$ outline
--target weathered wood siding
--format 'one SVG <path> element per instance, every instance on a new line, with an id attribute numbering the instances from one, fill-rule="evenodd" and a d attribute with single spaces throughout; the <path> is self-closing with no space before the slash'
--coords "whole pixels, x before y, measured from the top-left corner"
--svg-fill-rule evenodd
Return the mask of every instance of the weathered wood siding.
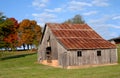
<path id="1" fill-rule="evenodd" d="M 74 50 L 70 51 L 69 51 L 63 47 L 64 46 L 60 43 L 59 42 L 55 37 L 53 33 L 51 31 L 47 25 L 46 27 L 46 31 L 44 33 L 44 37 L 43 37 L 41 45 L 39 46 L 38 53 L 38 61 L 46 60 L 46 48 L 48 44 L 47 45 L 47 41 L 49 38 L 50 36 L 50 44 L 51 48 L 52 60 L 58 60 L 59 65 L 63 67 L 72 66 L 88 65 L 99 64 L 106 64 L 113 63 L 117 63 L 117 50 L 115 49 L 100 49 L 101 51 L 101 56 L 97 56 L 97 50 L 79 50 L 81 51 L 82 51 L 82 56 L 80 57 L 77 56 L 77 52 L 78 50 L 72 51 Z"/>
<path id="2" fill-rule="evenodd" d="M 77 56 L 77 51 L 68 51 L 67 54 L 67 65 L 70 66 L 86 65 L 101 64 L 117 63 L 117 54 L 116 49 L 102 49 L 101 52 L 101 56 L 97 56 L 97 50 L 81 50 L 82 52 L 82 56 L 80 57 Z"/>
<path id="3" fill-rule="evenodd" d="M 58 59 L 58 54 L 57 50 L 58 52 L 57 47 L 57 43 L 56 39 L 52 33 L 48 26 L 46 27 L 46 31 L 45 31 L 43 39 L 39 47 L 38 52 L 38 62 L 41 58 L 41 60 L 46 60 L 46 48 L 48 44 L 47 45 L 47 41 L 49 38 L 50 36 L 50 43 L 51 49 L 52 53 L 51 51 L 52 55 L 52 60 Z"/>
<path id="4" fill-rule="evenodd" d="M 58 58 L 58 50 L 57 41 L 54 35 L 52 34 L 51 35 L 50 39 L 51 45 L 52 57 L 53 60 L 57 60 Z M 50 33 L 52 33 L 52 32 L 50 30 Z"/>
<path id="5" fill-rule="evenodd" d="M 67 55 L 67 50 L 58 42 L 57 41 L 58 51 L 58 59 L 59 65 L 63 66 L 61 67 L 67 66 L 67 58 L 66 53 Z"/>
<path id="6" fill-rule="evenodd" d="M 49 37 L 50 33 L 49 35 L 48 27 L 46 27 L 46 31 L 44 32 L 44 36 L 38 50 L 38 60 L 41 59 L 41 60 L 45 60 L 46 59 L 45 56 L 46 49 L 47 45 L 47 41 Z"/>

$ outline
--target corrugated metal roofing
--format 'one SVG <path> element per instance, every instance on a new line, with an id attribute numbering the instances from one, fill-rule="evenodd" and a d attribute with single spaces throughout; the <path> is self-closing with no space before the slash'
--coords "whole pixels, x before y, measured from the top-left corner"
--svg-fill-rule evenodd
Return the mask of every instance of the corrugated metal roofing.
<path id="1" fill-rule="evenodd" d="M 64 47 L 68 49 L 96 49 L 111 48 L 116 48 L 116 46 L 115 45 L 111 43 L 106 40 L 105 40 L 99 35 L 89 26 L 86 24 L 66 24 L 50 23 L 45 24 L 49 27 L 55 36 Z"/>

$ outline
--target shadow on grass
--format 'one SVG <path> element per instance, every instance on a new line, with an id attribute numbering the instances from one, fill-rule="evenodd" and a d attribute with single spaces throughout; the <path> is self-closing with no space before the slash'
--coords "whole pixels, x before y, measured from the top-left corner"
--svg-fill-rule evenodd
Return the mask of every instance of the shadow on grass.
<path id="1" fill-rule="evenodd" d="M 0 58 L 0 61 L 4 60 L 17 58 L 24 57 L 28 55 L 32 55 L 37 53 L 31 53 L 29 54 L 22 54 L 9 56 L 3 57 Z"/>

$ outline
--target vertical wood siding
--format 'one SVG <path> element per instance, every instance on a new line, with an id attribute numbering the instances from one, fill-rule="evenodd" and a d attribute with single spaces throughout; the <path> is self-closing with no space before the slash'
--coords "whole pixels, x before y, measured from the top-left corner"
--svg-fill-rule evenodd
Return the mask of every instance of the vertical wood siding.
<path id="1" fill-rule="evenodd" d="M 58 49 L 57 45 L 57 41 L 55 37 L 54 36 L 50 30 L 51 35 L 50 38 L 51 45 L 52 57 L 53 60 L 57 60 L 58 58 L 58 50 L 56 49 Z"/>
<path id="2" fill-rule="evenodd" d="M 45 57 L 45 53 L 47 45 L 47 41 L 49 37 L 50 33 L 49 35 L 48 27 L 46 27 L 46 31 L 45 31 L 43 39 L 38 49 L 38 62 L 41 58 L 41 60 L 45 60 L 46 58 Z"/>
<path id="3" fill-rule="evenodd" d="M 58 59 L 59 65 L 63 66 L 63 68 L 66 64 L 67 65 L 66 61 L 67 63 L 67 55 L 66 54 L 68 53 L 66 49 L 58 42 L 57 41 L 58 53 Z M 65 58 L 65 56 L 66 56 L 66 57 Z"/>
<path id="4" fill-rule="evenodd" d="M 68 57 L 67 55 L 68 58 L 66 59 L 70 59 L 66 61 L 68 61 L 68 65 L 71 66 L 86 65 L 101 64 L 102 64 L 117 63 L 117 59 L 116 54 L 117 56 L 116 52 L 117 54 L 116 49 L 102 49 L 101 52 L 101 56 L 97 56 L 97 50 L 81 50 L 82 52 L 82 57 L 78 57 L 77 55 L 77 51 L 68 51 L 68 55 L 67 53 Z"/>
<path id="5" fill-rule="evenodd" d="M 58 53 L 57 46 L 57 42 L 54 36 L 51 31 L 48 27 L 47 25 L 46 29 L 43 39 L 39 47 L 38 52 L 38 62 L 41 58 L 41 60 L 46 60 L 46 53 L 47 41 L 49 38 L 50 36 L 50 43 L 52 54 L 52 60 L 58 59 Z"/>

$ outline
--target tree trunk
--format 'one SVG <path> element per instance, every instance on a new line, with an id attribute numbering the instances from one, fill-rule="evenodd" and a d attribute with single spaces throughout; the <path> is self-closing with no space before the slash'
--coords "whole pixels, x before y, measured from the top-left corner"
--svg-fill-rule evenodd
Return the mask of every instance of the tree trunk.
<path id="1" fill-rule="evenodd" d="M 25 44 L 23 44 L 23 48 L 25 51 Z"/>
<path id="2" fill-rule="evenodd" d="M 29 51 L 29 44 L 27 44 L 27 48 Z"/>

